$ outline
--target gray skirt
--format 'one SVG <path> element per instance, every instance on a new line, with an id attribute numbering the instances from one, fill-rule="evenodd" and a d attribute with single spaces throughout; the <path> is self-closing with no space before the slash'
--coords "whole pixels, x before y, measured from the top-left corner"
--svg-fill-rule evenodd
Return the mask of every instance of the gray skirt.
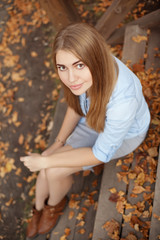
<path id="1" fill-rule="evenodd" d="M 66 145 L 69 145 L 73 147 L 73 148 L 92 147 L 93 147 L 94 144 L 97 138 L 99 133 L 88 127 L 84 121 L 80 121 L 72 133 L 68 138 L 66 142 Z M 147 132 L 130 139 L 124 139 L 124 140 L 119 149 L 116 151 L 111 160 L 113 159 L 117 159 L 123 157 L 132 152 L 142 143 L 146 136 Z M 87 166 L 83 167 L 83 170 L 93 169 L 91 168 L 95 166 L 96 165 L 92 166 Z"/>

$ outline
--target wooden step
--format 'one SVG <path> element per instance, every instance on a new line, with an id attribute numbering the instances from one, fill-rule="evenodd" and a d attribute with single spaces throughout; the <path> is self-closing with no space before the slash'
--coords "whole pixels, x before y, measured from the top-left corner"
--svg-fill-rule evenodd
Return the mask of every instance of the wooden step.
<path id="1" fill-rule="evenodd" d="M 122 214 L 118 213 L 114 202 L 109 200 L 110 194 L 111 196 L 110 189 L 115 188 L 117 192 L 122 191 L 125 195 L 129 195 L 128 194 L 129 183 L 119 182 L 117 176 L 117 172 L 121 171 L 120 167 L 116 167 L 117 160 L 113 160 L 106 164 L 105 163 L 102 179 L 100 193 L 98 203 L 98 207 L 96 215 L 94 228 L 93 233 L 93 240 L 111 239 L 107 231 L 103 227 L 105 223 L 111 221 L 113 218 L 120 226 L 119 230 L 119 234 L 124 233 L 122 225 L 123 223 Z M 129 60 L 131 66 L 136 63 L 140 61 L 140 59 L 144 59 L 144 55 L 146 47 L 146 41 L 142 41 L 139 43 L 133 40 L 133 37 L 137 37 L 138 35 L 143 36 L 147 36 L 146 30 L 142 29 L 137 25 L 129 26 L 126 28 L 125 35 L 123 50 L 122 60 L 125 64 Z M 126 164 L 126 167 L 131 168 L 135 161 L 135 156 L 132 164 Z M 125 161 L 125 158 L 122 158 L 122 162 Z M 125 231 L 126 232 L 127 228 Z"/>
<path id="2" fill-rule="evenodd" d="M 153 68 L 153 70 L 157 70 L 159 67 L 159 72 L 160 70 L 160 59 L 159 55 L 160 47 L 160 27 L 158 26 L 155 28 L 156 27 L 152 28 L 151 28 L 149 36 L 148 46 L 147 53 L 147 57 L 145 67 L 146 71 L 147 70 L 151 68 Z"/>
<path id="3" fill-rule="evenodd" d="M 160 233 L 160 146 L 159 149 L 159 154 L 158 163 L 157 172 L 156 181 L 155 190 L 153 206 L 151 222 L 150 232 L 149 236 L 149 240 L 158 239 L 159 239 Z"/>

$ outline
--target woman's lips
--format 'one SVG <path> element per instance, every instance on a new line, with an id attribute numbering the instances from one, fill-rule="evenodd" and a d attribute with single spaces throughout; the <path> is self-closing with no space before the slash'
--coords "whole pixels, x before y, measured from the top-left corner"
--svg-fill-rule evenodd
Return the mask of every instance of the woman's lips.
<path id="1" fill-rule="evenodd" d="M 76 85 L 72 85 L 69 87 L 73 90 L 77 90 L 81 88 L 82 84 L 78 84 Z"/>

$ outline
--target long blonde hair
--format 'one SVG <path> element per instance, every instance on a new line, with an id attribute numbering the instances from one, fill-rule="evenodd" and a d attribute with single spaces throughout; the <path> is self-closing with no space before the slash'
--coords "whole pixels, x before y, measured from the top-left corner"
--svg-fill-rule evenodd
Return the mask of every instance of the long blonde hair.
<path id="1" fill-rule="evenodd" d="M 93 79 L 93 83 L 89 91 L 90 105 L 89 111 L 86 116 L 87 122 L 89 126 L 98 132 L 104 131 L 105 120 L 106 116 L 106 108 L 114 88 L 116 81 L 115 69 L 116 65 L 114 60 L 103 37 L 96 31 L 96 29 L 85 23 L 76 23 L 68 26 L 61 30 L 56 36 L 54 41 L 53 50 L 53 60 L 56 67 L 56 55 L 59 50 L 65 50 L 71 52 L 83 62 L 90 70 Z M 79 115 L 83 116 L 79 101 L 79 97 L 75 95 L 63 84 L 64 90 L 64 94 L 67 102 L 69 106 L 75 110 Z"/>

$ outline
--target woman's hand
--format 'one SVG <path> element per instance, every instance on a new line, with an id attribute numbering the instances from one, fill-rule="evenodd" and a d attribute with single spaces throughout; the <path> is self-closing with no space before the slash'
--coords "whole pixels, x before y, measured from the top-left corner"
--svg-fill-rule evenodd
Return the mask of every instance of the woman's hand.
<path id="1" fill-rule="evenodd" d="M 38 171 L 42 169 L 46 168 L 46 164 L 44 163 L 46 163 L 45 159 L 46 161 L 45 157 L 40 155 L 41 154 L 33 153 L 29 153 L 29 155 L 28 156 L 20 157 L 20 159 L 28 169 L 32 172 Z"/>

